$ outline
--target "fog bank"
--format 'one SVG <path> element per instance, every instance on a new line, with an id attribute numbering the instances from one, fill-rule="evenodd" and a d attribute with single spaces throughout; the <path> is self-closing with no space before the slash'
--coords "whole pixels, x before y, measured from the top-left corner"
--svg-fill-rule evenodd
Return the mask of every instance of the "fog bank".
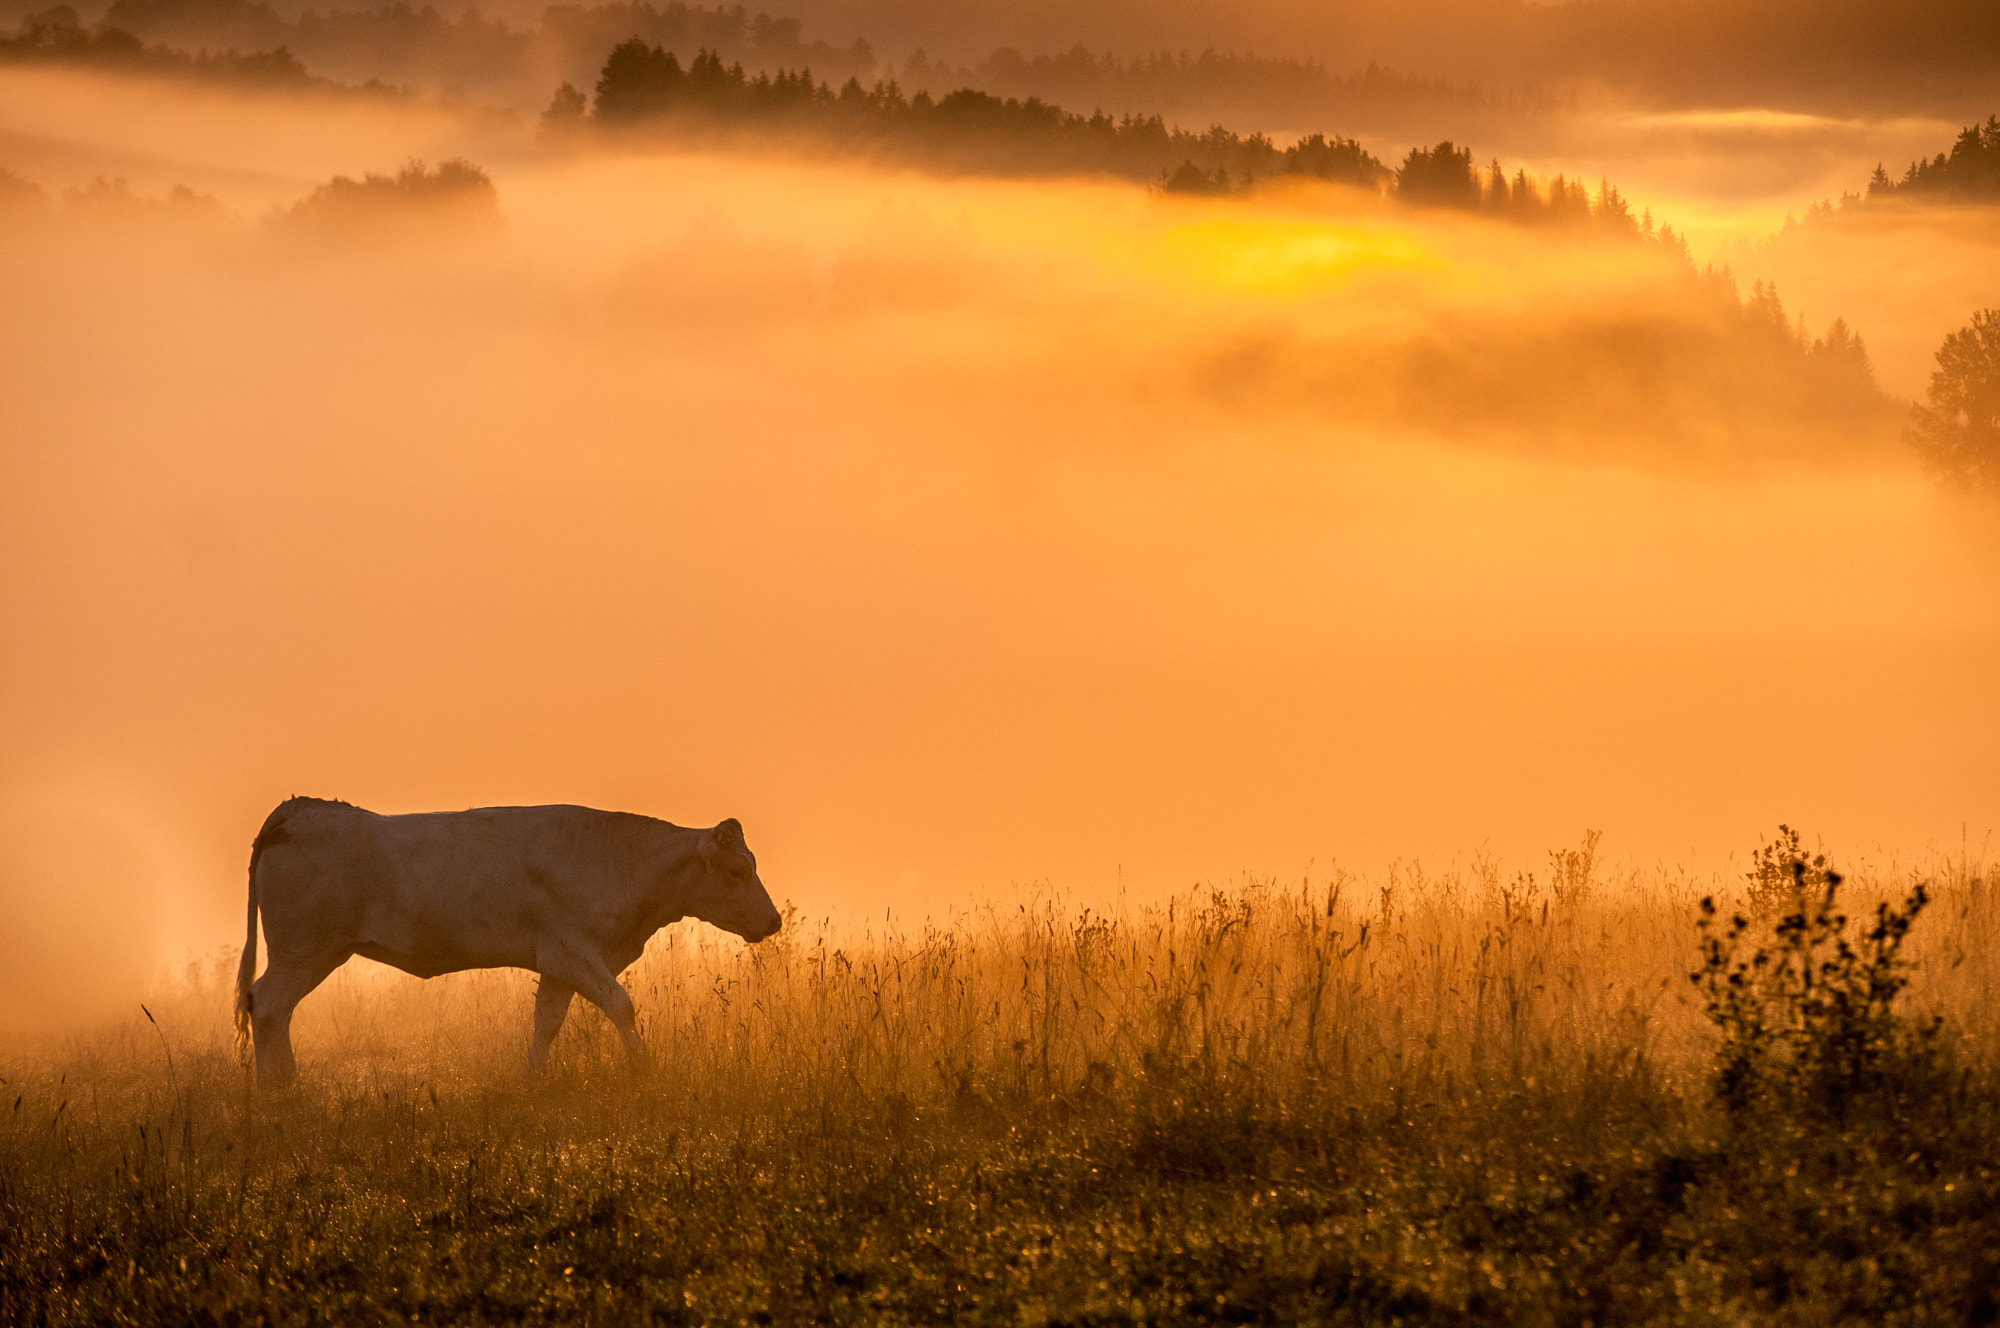
<path id="1" fill-rule="evenodd" d="M 36 118 L 13 75 L 0 82 L 12 167 L 59 193 L 116 159 L 142 199 L 183 181 L 218 201 L 198 216 L 53 204 L 0 247 L 0 673 L 0 961 L 15 1019 L 122 998 L 124 979 L 177 952 L 239 943 L 247 842 L 270 805 L 298 792 L 388 811 L 569 800 L 704 824 L 741 817 L 773 893 L 809 911 L 935 910 L 1038 880 L 1071 892 L 1156 891 L 1204 877 L 1491 851 L 1529 868 L 1592 826 L 1614 858 L 1725 861 L 1786 819 L 1861 855 L 1981 839 L 1996 820 L 2000 549 L 1993 513 L 1937 493 L 1884 434 L 1799 422 L 1779 361 L 1711 353 L 1737 335 L 1660 255 L 1397 211 L 1327 189 L 1247 203 L 1167 200 L 1119 183 L 939 179 L 882 167 L 728 151 L 534 155 L 523 142 L 486 141 L 504 225 L 493 233 L 286 244 L 259 220 L 331 176 L 476 149 L 485 130 L 457 121 L 265 106 L 249 128 L 210 99 L 107 101 L 64 126 Z M 1859 318 L 1883 380 L 1909 392 L 1950 308 L 1938 274 L 1920 302 Z M 1813 262 L 1782 288 L 1818 332 L 1851 293 Z"/>

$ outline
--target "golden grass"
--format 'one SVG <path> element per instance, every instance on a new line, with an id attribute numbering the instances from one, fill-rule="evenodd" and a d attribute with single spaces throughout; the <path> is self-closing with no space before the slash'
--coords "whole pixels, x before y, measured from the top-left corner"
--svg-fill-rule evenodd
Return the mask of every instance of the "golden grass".
<path id="1" fill-rule="evenodd" d="M 1244 883 L 1101 911 L 1046 897 L 975 909 L 914 930 L 793 924 L 759 948 L 686 924 L 662 936 L 628 976 L 653 1051 L 628 1067 L 601 1017 L 579 1008 L 543 1080 L 524 1076 L 532 978 L 491 972 L 418 983 L 350 967 L 300 1007 L 301 1086 L 280 1096 L 252 1094 L 228 1025 L 230 955 L 190 968 L 115 1029 L 5 1061 L 0 1123 L 0 1319 L 9 1322 L 746 1321 L 1271 1322 L 1967 1322 L 1993 1305 L 2000 1264 L 1993 999 L 2000 909 L 1977 863 L 1939 863 L 1926 873 L 1937 899 L 1913 931 L 1911 1009 L 1946 1017 L 1945 1087 L 1836 1128 L 1793 1119 L 1727 1120 L 1710 1102 L 1712 1038 L 1693 988 L 1696 903 L 1715 883 L 1669 872 L 1605 873 L 1590 840 L 1527 877 L 1478 861 L 1463 871 Z M 1885 871 L 1850 883 L 1851 906 L 1899 892 L 1909 874 Z"/>

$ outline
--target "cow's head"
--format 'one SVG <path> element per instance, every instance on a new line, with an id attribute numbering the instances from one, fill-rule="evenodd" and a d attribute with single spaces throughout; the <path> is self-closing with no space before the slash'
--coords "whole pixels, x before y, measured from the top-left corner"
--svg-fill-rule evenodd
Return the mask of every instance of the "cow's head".
<path id="1" fill-rule="evenodd" d="M 740 823 L 731 817 L 701 834 L 698 850 L 702 878 L 689 911 L 700 919 L 754 943 L 778 932 L 783 921 L 757 874 L 755 857 L 747 847 Z"/>

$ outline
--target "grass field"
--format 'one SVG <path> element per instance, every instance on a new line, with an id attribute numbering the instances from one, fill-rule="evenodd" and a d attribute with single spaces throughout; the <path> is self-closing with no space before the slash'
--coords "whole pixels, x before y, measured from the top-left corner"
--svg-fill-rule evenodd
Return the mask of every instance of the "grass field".
<path id="1" fill-rule="evenodd" d="M 300 1008 L 300 1087 L 254 1096 L 232 1045 L 227 956 L 192 967 L 119 1026 L 0 1064 L 0 1323 L 1130 1323 L 1204 1320 L 1343 1323 L 1988 1323 L 2000 1316 L 2000 1035 L 1994 998 L 2000 904 L 1976 863 L 1858 874 L 1841 892 L 1857 919 L 1923 877 L 1932 894 L 1903 947 L 1910 989 L 1896 996 L 1890 952 L 1867 973 L 1875 994 L 1830 1024 L 1809 992 L 1720 1037 L 1689 974 L 1702 964 L 1699 900 L 1714 892 L 1781 955 L 1788 899 L 1751 881 L 1603 871 L 1589 841 L 1527 877 L 1492 868 L 1240 884 L 1104 913 L 1046 899 L 971 912 L 914 932 L 793 924 L 756 949 L 687 924 L 663 935 L 628 977 L 653 1051 L 645 1065 L 623 1065 L 607 1024 L 580 1009 L 543 1080 L 523 1076 L 532 978 L 504 972 L 417 982 L 345 970 Z M 1715 1091 L 1728 1046 L 1756 1071 L 1730 1108 Z"/>

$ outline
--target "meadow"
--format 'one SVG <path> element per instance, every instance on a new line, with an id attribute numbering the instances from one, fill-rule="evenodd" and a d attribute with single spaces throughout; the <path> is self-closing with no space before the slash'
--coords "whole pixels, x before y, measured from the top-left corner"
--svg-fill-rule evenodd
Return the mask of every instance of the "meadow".
<path id="1" fill-rule="evenodd" d="M 0 1319 L 10 1323 L 1071 1323 L 1986 1323 L 2000 1310 L 2000 1170 L 1994 985 L 2000 912 L 1986 869 L 1971 857 L 1865 868 L 1838 889 L 1852 961 L 1811 921 L 1823 882 L 1803 856 L 1790 889 L 1782 840 L 1743 875 L 1607 869 L 1592 836 L 1528 874 L 1479 858 L 1453 868 L 1237 882 L 1096 909 L 1055 897 L 969 909 L 920 927 L 800 919 L 757 948 L 687 923 L 663 933 L 628 976 L 651 1047 L 644 1063 L 625 1063 L 604 1020 L 580 1010 L 541 1080 L 523 1074 L 532 977 L 506 971 L 415 982 L 354 962 L 300 1008 L 301 1085 L 280 1095 L 254 1092 L 232 1041 L 226 954 L 189 965 L 116 1023 L 5 1059 L 0 1140 Z M 1692 975 L 1734 912 L 1748 929 L 1715 977 L 1761 942 L 1770 961 L 1745 970 L 1761 1024 L 1718 1028 Z M 1786 953 L 1815 963 L 1816 989 L 1772 979 Z M 1732 1046 L 1754 1063 L 1733 1097 L 1718 1093 Z M 1892 924 L 1921 880 L 1930 895 L 1904 938 Z M 1722 917 L 1704 934 L 1700 901 L 1713 894 Z"/>

